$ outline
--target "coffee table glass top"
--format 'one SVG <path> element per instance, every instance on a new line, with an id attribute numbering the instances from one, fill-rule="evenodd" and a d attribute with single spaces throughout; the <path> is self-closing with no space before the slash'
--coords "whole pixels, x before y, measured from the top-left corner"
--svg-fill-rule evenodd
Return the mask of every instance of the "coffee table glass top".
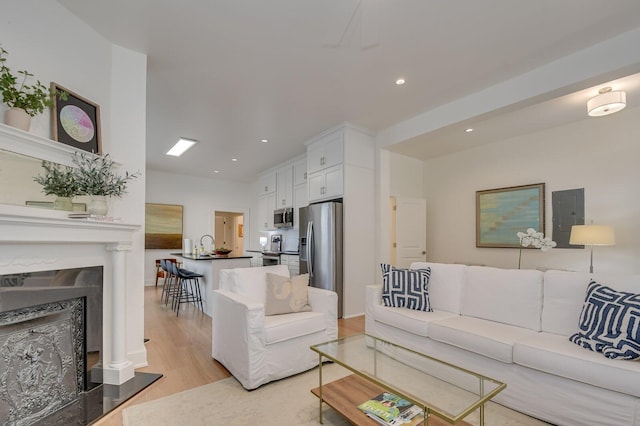
<path id="1" fill-rule="evenodd" d="M 506 387 L 504 383 L 386 341 L 364 334 L 359 334 L 312 346 L 310 348 L 325 358 L 335 362 L 357 374 L 422 407 L 427 411 L 451 423 L 456 423 L 481 406 Z"/>

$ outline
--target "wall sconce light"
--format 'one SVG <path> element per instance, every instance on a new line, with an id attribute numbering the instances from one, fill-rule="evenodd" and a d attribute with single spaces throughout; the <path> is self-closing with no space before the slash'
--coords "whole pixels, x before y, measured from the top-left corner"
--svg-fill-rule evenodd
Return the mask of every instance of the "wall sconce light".
<path id="1" fill-rule="evenodd" d="M 594 117 L 605 116 L 620 111 L 626 107 L 626 93 L 623 91 L 612 91 L 612 87 L 605 87 L 599 90 L 599 95 L 596 96 L 588 100 L 587 107 L 588 115 Z"/>

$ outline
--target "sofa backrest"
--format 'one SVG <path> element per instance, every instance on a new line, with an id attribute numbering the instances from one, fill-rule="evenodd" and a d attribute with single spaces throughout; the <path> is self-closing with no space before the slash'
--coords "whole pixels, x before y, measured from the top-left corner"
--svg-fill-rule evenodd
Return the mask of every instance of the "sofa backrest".
<path id="1" fill-rule="evenodd" d="M 584 272 L 574 272 L 551 270 L 544 273 L 544 298 L 542 316 L 542 331 L 561 335 L 569 336 L 578 331 L 578 320 L 585 300 L 587 287 L 592 278 L 600 284 L 608 286 L 616 290 L 634 293 L 640 293 L 640 276 L 636 275 L 592 274 Z"/>
<path id="2" fill-rule="evenodd" d="M 543 275 L 542 271 L 532 270 L 502 269 L 489 267 L 469 266 L 462 288 L 461 309 L 462 315 L 485 319 L 538 331 L 541 329 L 541 319 L 543 292 Z"/>
<path id="3" fill-rule="evenodd" d="M 219 288 L 239 294 L 255 302 L 264 304 L 266 295 L 266 272 L 284 276 L 288 278 L 290 277 L 288 265 L 274 265 L 272 266 L 253 267 L 247 268 L 225 269 L 220 271 L 220 276 Z"/>
<path id="4" fill-rule="evenodd" d="M 447 311 L 453 313 L 460 314 L 460 302 L 462 285 L 465 278 L 468 265 L 452 264 L 447 264 L 424 262 L 415 262 L 410 265 L 410 269 L 418 269 L 431 268 L 431 275 L 429 281 L 429 299 L 431 307 L 435 310 Z"/>

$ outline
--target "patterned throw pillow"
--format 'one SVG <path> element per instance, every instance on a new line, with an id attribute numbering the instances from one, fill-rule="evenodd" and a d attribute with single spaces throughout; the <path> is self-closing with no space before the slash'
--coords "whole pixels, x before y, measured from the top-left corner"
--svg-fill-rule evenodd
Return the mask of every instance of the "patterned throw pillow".
<path id="1" fill-rule="evenodd" d="M 640 294 L 621 292 L 600 284 L 592 280 L 588 286 L 586 298 L 579 320 L 579 332 L 572 335 L 569 340 L 589 350 L 600 352 L 607 357 L 613 359 L 633 359 L 640 358 Z"/>
<path id="2" fill-rule="evenodd" d="M 387 264 L 381 264 L 383 276 L 382 301 L 384 306 L 399 307 L 430 312 L 432 311 L 429 301 L 428 287 L 431 270 L 429 267 L 415 270 L 399 269 Z"/>
<path id="3" fill-rule="evenodd" d="M 276 274 L 266 273 L 267 280 L 265 306 L 265 316 L 306 311 L 311 311 L 311 307 L 308 303 L 308 291 L 309 275 L 305 274 L 296 276 L 290 278 Z"/>

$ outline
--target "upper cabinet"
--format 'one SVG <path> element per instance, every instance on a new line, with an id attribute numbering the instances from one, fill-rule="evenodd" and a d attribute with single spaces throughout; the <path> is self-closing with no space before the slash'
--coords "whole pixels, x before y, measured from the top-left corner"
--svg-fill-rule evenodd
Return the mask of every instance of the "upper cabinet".
<path id="1" fill-rule="evenodd" d="M 276 172 L 276 208 L 293 207 L 293 166 L 289 165 L 279 169 Z"/>
<path id="2" fill-rule="evenodd" d="M 308 202 L 314 202 L 345 197 L 347 185 L 352 184 L 355 180 L 345 181 L 345 169 L 352 170 L 351 176 L 355 176 L 359 174 L 358 170 L 365 169 L 372 169 L 375 162 L 375 154 L 373 137 L 369 133 L 349 124 L 344 124 L 337 128 L 327 131 L 307 143 L 308 185 Z M 358 182 L 358 184 L 371 185 L 371 182 Z"/>
<path id="3" fill-rule="evenodd" d="M 259 178 L 258 185 L 258 196 L 264 195 L 271 194 L 276 192 L 276 182 L 277 180 L 275 171 L 264 175 Z"/>
<path id="4" fill-rule="evenodd" d="M 310 174 L 343 163 L 343 138 L 344 132 L 341 128 L 330 133 L 319 138 L 319 139 L 308 145 L 307 152 L 307 172 Z"/>
<path id="5" fill-rule="evenodd" d="M 305 158 L 295 162 L 293 165 L 293 173 L 294 187 L 302 184 L 306 184 L 307 180 L 307 159 Z"/>

